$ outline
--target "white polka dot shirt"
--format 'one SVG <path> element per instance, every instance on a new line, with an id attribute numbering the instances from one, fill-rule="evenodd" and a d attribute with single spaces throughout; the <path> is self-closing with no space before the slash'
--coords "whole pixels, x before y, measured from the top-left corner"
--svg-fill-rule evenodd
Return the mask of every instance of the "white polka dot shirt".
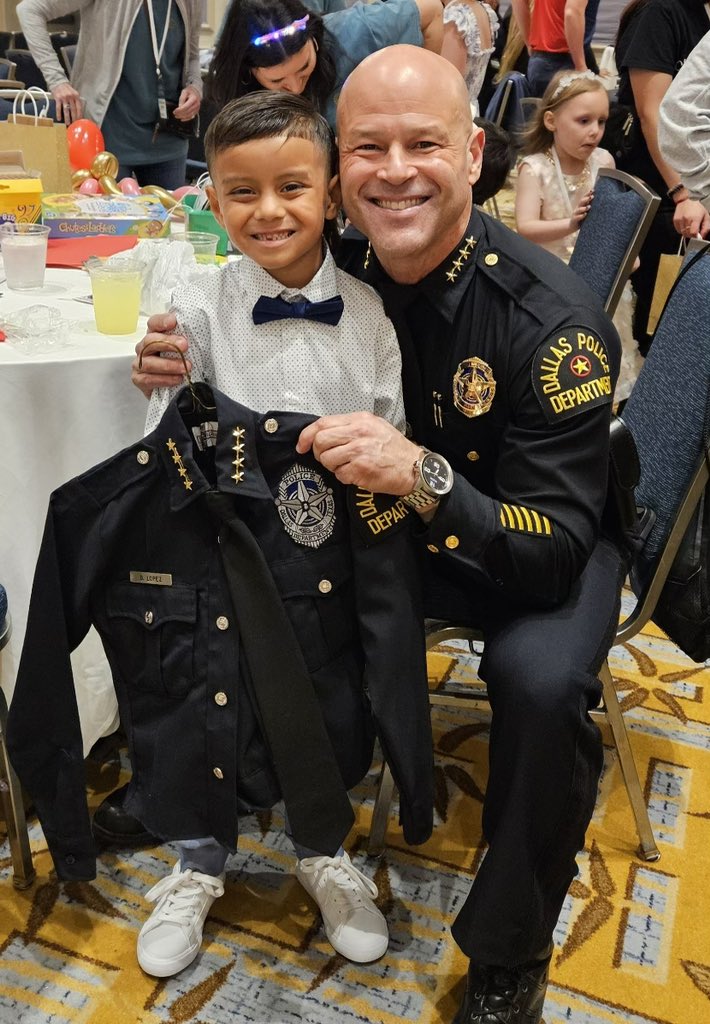
<path id="1" fill-rule="evenodd" d="M 286 288 L 248 257 L 225 266 L 220 272 L 201 277 L 176 298 L 177 333 L 187 336 L 193 380 L 204 380 L 234 400 L 258 412 L 284 411 L 326 415 L 364 410 L 376 413 L 404 430 L 400 352 L 394 328 L 374 290 L 337 267 L 329 251 L 317 275 L 302 290 Z M 285 319 L 257 325 L 252 320 L 252 309 L 260 296 L 321 301 L 340 294 L 345 308 L 337 326 L 301 319 Z M 146 434 L 153 430 L 179 387 L 156 389 L 151 397 L 146 424 Z"/>

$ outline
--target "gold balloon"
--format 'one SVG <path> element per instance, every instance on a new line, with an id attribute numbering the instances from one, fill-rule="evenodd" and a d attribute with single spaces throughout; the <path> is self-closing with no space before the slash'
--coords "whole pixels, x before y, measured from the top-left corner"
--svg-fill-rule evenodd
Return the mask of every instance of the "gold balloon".
<path id="1" fill-rule="evenodd" d="M 107 175 L 103 175 L 99 179 L 99 183 L 103 194 L 123 196 L 123 193 L 116 181 L 114 177 Z"/>
<path id="2" fill-rule="evenodd" d="M 96 155 L 90 166 L 91 173 L 98 181 L 104 176 L 108 176 L 113 178 L 117 175 L 119 167 L 118 159 L 111 153 L 106 151 L 102 151 Z"/>
<path id="3" fill-rule="evenodd" d="M 73 188 L 76 190 L 86 180 L 92 176 L 90 170 L 86 169 L 80 169 L 72 173 L 71 179 Z"/>
<path id="4" fill-rule="evenodd" d="M 177 199 L 166 190 L 159 186 L 153 185 L 141 187 L 141 193 L 155 196 L 168 211 L 180 203 Z"/>

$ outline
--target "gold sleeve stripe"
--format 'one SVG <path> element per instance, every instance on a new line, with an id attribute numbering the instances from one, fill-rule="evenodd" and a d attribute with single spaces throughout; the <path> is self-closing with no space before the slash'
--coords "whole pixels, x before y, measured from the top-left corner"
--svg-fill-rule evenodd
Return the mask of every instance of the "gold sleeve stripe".
<path id="1" fill-rule="evenodd" d="M 500 511 L 500 521 L 503 528 L 512 531 L 541 536 L 552 536 L 552 525 L 549 518 L 533 509 L 522 506 L 509 505 L 501 502 Z"/>
<path id="2" fill-rule="evenodd" d="M 504 528 L 514 530 L 515 528 L 515 522 L 510 507 L 506 504 L 501 504 L 501 523 Z"/>

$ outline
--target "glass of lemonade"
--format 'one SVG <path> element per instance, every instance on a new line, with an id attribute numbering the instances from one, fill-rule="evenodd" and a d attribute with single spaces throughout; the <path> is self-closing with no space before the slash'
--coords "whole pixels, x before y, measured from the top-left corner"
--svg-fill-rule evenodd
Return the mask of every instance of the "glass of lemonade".
<path id="1" fill-rule="evenodd" d="M 6 222 L 0 225 L 0 246 L 2 253 L 4 269 L 8 288 L 15 290 L 27 290 L 43 288 L 47 256 L 47 244 L 49 233 L 49 227 L 37 224 L 10 222 Z"/>
<path id="2" fill-rule="evenodd" d="M 124 335 L 134 333 L 137 328 L 140 306 L 143 272 L 141 264 L 134 260 L 127 259 L 114 262 L 92 260 L 89 265 L 94 311 L 97 329 L 101 333 L 111 335 Z"/>

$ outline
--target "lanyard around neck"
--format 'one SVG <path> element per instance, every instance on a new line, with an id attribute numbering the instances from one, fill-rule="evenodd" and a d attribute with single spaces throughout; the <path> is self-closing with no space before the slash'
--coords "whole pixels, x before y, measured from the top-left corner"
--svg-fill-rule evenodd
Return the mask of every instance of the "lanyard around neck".
<path id="1" fill-rule="evenodd" d="M 170 22 L 173 0 L 168 0 L 166 16 L 161 43 L 158 48 L 157 35 L 152 0 L 145 0 L 148 12 L 152 48 L 155 61 L 157 78 L 161 79 L 161 73 L 160 66 L 166 43 Z"/>

